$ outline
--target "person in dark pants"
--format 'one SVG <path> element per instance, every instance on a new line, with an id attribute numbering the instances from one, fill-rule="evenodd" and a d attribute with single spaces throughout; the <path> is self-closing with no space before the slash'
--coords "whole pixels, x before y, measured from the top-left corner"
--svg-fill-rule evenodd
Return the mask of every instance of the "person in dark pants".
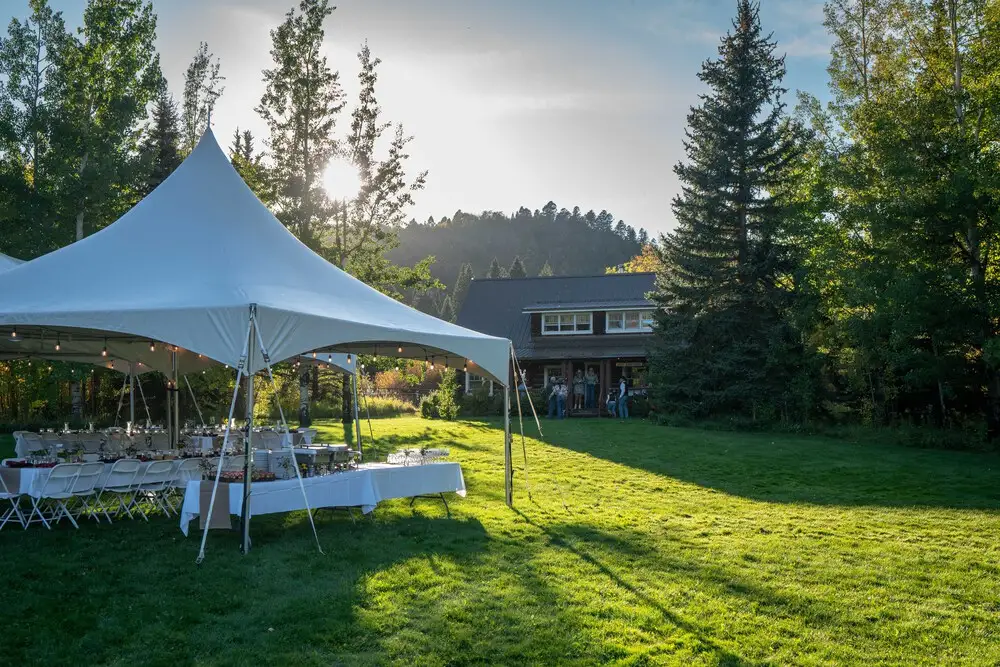
<path id="1" fill-rule="evenodd" d="M 619 418 L 623 421 L 629 418 L 628 407 L 628 399 L 629 401 L 626 378 L 622 375 L 619 385 L 619 391 L 617 400 L 618 414 Z"/>
<path id="2" fill-rule="evenodd" d="M 557 403 L 557 390 L 556 392 L 557 385 L 554 377 L 548 377 L 545 390 L 547 398 L 548 408 L 548 418 L 551 419 L 556 415 Z"/>

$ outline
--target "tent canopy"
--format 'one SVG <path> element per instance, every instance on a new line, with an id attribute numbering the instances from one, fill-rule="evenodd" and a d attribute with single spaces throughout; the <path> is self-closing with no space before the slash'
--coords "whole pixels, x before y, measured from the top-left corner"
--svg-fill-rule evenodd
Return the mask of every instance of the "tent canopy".
<path id="1" fill-rule="evenodd" d="M 0 253 L 0 272 L 6 271 L 24 263 L 23 261 L 4 254 Z"/>
<path id="2" fill-rule="evenodd" d="M 469 363 L 481 374 L 507 384 L 510 341 L 464 329 L 413 309 L 381 293 L 333 266 L 294 237 L 249 190 L 208 129 L 196 148 L 168 179 L 114 224 L 82 240 L 0 274 L 0 327 L 16 327 L 21 342 L 37 339 L 49 345 L 56 335 L 99 353 L 106 337 L 116 333 L 114 344 L 144 345 L 161 340 L 228 365 L 236 365 L 246 347 L 250 313 L 255 308 L 255 323 L 271 360 L 287 359 L 309 351 L 369 353 L 423 359 L 459 367 Z M 10 352 L 9 332 L 0 331 L 0 350 Z M 253 372 L 265 367 L 260 354 L 254 355 Z"/>

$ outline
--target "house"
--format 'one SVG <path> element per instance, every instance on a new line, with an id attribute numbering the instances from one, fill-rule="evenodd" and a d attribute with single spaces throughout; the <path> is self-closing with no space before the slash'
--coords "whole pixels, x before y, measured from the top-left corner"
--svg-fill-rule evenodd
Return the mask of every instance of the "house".
<path id="1" fill-rule="evenodd" d="M 593 369 L 599 380 L 597 396 L 602 397 L 617 386 L 622 375 L 628 378 L 631 393 L 644 393 L 647 386 L 647 349 L 651 340 L 653 305 L 646 295 L 653 289 L 655 273 L 619 273 L 593 276 L 565 276 L 510 279 L 477 279 L 472 282 L 457 319 L 459 325 L 482 333 L 509 338 L 531 388 L 542 388 L 551 376 L 572 378 L 577 370 Z M 482 380 L 473 375 L 466 375 L 466 391 L 472 391 Z M 594 414 L 603 409 L 604 401 L 599 399 L 596 407 L 582 413 Z"/>

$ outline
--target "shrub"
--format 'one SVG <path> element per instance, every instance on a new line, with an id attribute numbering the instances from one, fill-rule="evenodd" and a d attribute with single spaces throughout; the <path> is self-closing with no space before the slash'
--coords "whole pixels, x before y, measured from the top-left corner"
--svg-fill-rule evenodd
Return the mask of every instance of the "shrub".
<path id="1" fill-rule="evenodd" d="M 443 419 L 451 421 L 457 418 L 461 409 L 457 399 L 458 385 L 456 377 L 456 372 L 452 369 L 446 369 L 441 374 L 441 381 L 439 387 L 421 402 L 420 411 L 422 417 L 428 419 Z"/>
<path id="2" fill-rule="evenodd" d="M 418 408 L 410 402 L 394 397 L 371 396 L 366 398 L 362 397 L 360 407 L 364 415 L 374 418 L 387 417 L 394 417 L 406 414 L 415 414 Z"/>
<path id="3" fill-rule="evenodd" d="M 463 414 L 480 417 L 491 416 L 498 416 L 502 415 L 503 407 L 503 400 L 502 387 L 499 391 L 495 391 L 493 396 L 490 396 L 488 386 L 481 386 L 469 394 L 462 396 L 460 401 Z"/>

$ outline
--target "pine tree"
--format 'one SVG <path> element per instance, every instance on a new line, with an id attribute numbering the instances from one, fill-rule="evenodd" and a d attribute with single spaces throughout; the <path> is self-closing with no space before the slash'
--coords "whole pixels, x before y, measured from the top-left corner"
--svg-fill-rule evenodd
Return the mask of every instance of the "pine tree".
<path id="1" fill-rule="evenodd" d="M 661 240 L 661 262 L 654 299 L 657 305 L 657 345 L 651 360 L 656 399 L 662 410 L 699 417 L 724 415 L 754 420 L 788 415 L 795 393 L 805 394 L 795 370 L 803 364 L 797 336 L 788 323 L 792 261 L 791 249 L 783 243 L 783 229 L 795 209 L 780 193 L 788 191 L 791 168 L 800 150 L 796 134 L 784 118 L 781 81 L 785 72 L 784 59 L 775 55 L 776 44 L 761 32 L 758 3 L 740 0 L 732 31 L 722 39 L 718 59 L 705 62 L 699 77 L 710 89 L 689 115 L 685 146 L 687 161 L 674 167 L 684 189 L 672 204 L 678 226 Z"/>
<path id="2" fill-rule="evenodd" d="M 168 90 L 164 79 L 151 112 L 151 125 L 145 137 L 140 150 L 149 165 L 149 172 L 145 185 L 143 195 L 151 192 L 179 166 L 182 160 L 179 148 L 180 141 L 179 120 L 176 104 Z"/>
<path id="3" fill-rule="evenodd" d="M 474 274 L 471 263 L 466 262 L 462 264 L 453 290 L 452 299 L 456 312 L 460 310 L 463 304 L 474 276 Z"/>
<path id="4" fill-rule="evenodd" d="M 539 273 L 539 277 L 548 277 L 554 275 L 551 266 L 547 260 L 542 267 Z"/>
<path id="5" fill-rule="evenodd" d="M 520 256 L 515 256 L 508 271 L 508 276 L 511 278 L 523 278 L 528 276 Z"/>
<path id="6" fill-rule="evenodd" d="M 254 138 L 250 130 L 241 130 L 237 127 L 234 133 L 233 142 L 229 149 L 231 162 L 236 170 L 254 193 L 264 204 L 271 206 L 275 198 L 267 169 L 263 160 L 264 156 L 262 152 L 257 152 L 254 143 Z"/>
<path id="7" fill-rule="evenodd" d="M 449 322 L 454 322 L 456 318 L 456 310 L 454 306 L 452 298 L 450 296 L 446 296 L 443 300 L 438 315 L 438 317 L 443 320 Z"/>
<path id="8" fill-rule="evenodd" d="M 499 279 L 508 277 L 506 270 L 500 265 L 496 257 L 494 257 L 492 261 L 486 276 L 487 279 Z"/>

